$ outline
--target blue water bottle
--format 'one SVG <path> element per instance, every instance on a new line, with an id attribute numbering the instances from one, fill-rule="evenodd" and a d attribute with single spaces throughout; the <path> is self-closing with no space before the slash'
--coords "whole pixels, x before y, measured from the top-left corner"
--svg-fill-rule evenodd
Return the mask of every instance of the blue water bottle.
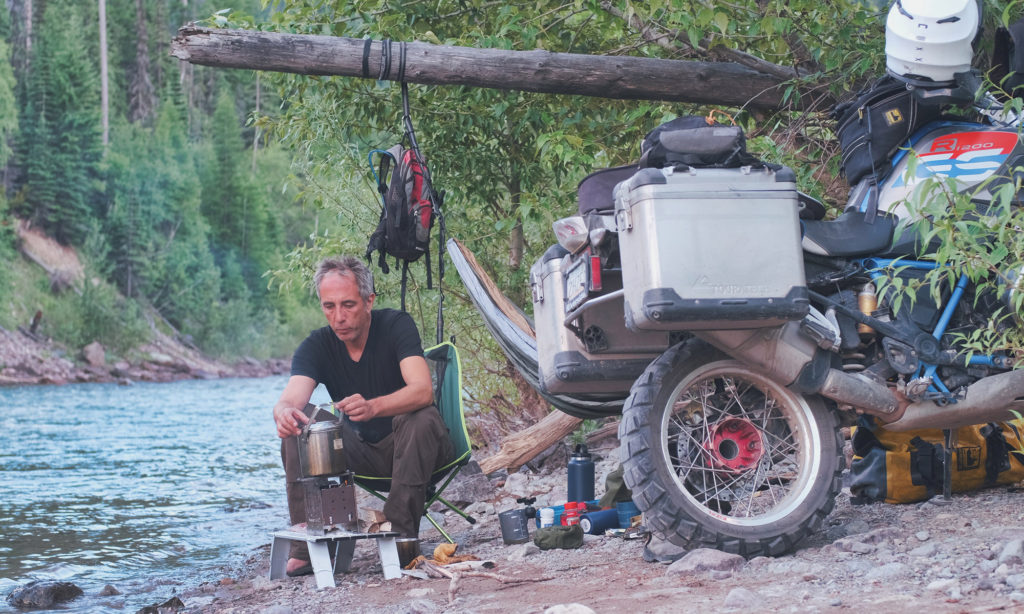
<path id="1" fill-rule="evenodd" d="M 590 501 L 594 499 L 594 485 L 595 479 L 594 464 L 585 444 L 578 444 L 571 456 L 568 465 L 568 496 L 567 501 L 574 502 Z"/>

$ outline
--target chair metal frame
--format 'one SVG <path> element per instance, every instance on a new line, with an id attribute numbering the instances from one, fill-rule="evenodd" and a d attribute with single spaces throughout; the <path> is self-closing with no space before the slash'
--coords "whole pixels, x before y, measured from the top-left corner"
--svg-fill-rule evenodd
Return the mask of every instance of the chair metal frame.
<path id="1" fill-rule="evenodd" d="M 435 402 L 449 431 L 454 451 L 454 459 L 432 473 L 423 512 L 427 519 L 449 543 L 455 543 L 453 539 L 426 511 L 436 502 L 440 502 L 473 525 L 476 520 L 441 495 L 470 459 L 472 451 L 463 408 L 461 365 L 457 348 L 449 341 L 427 348 L 424 353 L 431 371 Z M 369 476 L 355 474 L 355 484 L 378 499 L 386 500 L 386 496 L 381 493 L 390 490 L 391 477 Z"/>

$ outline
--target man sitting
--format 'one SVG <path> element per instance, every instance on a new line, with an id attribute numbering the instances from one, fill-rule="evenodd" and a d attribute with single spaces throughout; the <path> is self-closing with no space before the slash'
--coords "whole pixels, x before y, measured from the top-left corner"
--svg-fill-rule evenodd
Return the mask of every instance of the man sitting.
<path id="1" fill-rule="evenodd" d="M 343 418 L 342 439 L 348 468 L 358 474 L 391 476 L 391 487 L 383 513 L 400 536 L 417 538 L 431 472 L 447 463 L 454 454 L 448 432 L 434 403 L 431 377 L 414 321 L 406 312 L 390 309 L 372 309 L 375 298 L 372 275 L 362 261 L 347 257 L 325 259 L 319 263 L 313 280 L 328 326 L 315 330 L 300 344 L 292 359 L 291 376 L 273 411 L 286 475 L 288 505 L 292 524 L 306 522 L 305 505 L 296 437 L 315 409 L 308 403 L 317 384 L 323 384 Z M 304 575 L 312 572 L 305 543 L 293 541 L 286 569 L 289 576 Z"/>

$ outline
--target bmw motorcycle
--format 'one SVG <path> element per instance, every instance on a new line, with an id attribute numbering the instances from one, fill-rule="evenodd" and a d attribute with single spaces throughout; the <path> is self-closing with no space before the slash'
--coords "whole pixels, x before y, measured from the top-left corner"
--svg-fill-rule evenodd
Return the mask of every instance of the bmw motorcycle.
<path id="1" fill-rule="evenodd" d="M 895 230 L 911 215 L 901 204 L 915 185 L 929 177 L 954 178 L 962 190 L 977 190 L 998 177 L 1011 177 L 1024 160 L 1016 118 L 1003 116 L 990 97 L 981 107 L 989 122 L 941 121 L 928 124 L 905 144 L 918 158 L 901 153 L 877 188 L 878 214 L 861 206 L 862 196 L 855 188 L 846 211 L 834 220 L 821 219 L 822 205 L 798 192 L 787 169 L 607 169 L 580 184 L 581 214 L 554 224 L 559 241 L 532 268 L 535 341 L 487 304 L 459 252 L 448 245 L 456 267 L 507 355 L 534 386 L 560 410 L 584 418 L 622 414 L 618 435 L 626 481 L 650 528 L 678 545 L 711 547 L 747 556 L 785 554 L 821 527 L 839 491 L 845 462 L 840 427 L 868 418 L 892 431 L 955 427 L 1012 419 L 1014 411 L 1024 411 L 1024 370 L 1016 370 L 1012 355 L 969 353 L 960 343 L 963 336 L 984 327 L 1013 325 L 1015 289 L 981 292 L 964 276 L 934 289 L 922 286 L 912 300 L 897 301 L 878 290 L 898 277 L 907 287 L 943 263 L 933 261 L 912 230 Z M 974 194 L 975 203 L 990 196 L 983 189 Z"/>

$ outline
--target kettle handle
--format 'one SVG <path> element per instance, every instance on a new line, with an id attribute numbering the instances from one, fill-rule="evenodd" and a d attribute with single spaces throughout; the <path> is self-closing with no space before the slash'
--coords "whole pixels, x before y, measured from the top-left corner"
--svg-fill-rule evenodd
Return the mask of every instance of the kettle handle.
<path id="1" fill-rule="evenodd" d="M 308 441 L 309 435 L 309 429 L 311 425 L 315 423 L 317 414 L 321 411 L 326 411 L 333 414 L 334 407 L 333 402 L 327 402 L 314 406 L 314 410 L 310 416 L 308 421 L 304 426 L 299 436 L 305 441 Z"/>

